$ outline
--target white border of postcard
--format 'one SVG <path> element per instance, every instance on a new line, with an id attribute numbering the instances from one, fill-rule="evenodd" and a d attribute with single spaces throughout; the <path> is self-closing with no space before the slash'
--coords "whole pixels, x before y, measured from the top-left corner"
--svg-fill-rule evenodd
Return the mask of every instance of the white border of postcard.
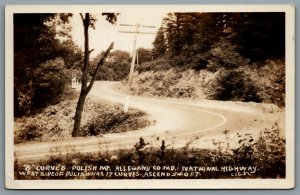
<path id="1" fill-rule="evenodd" d="M 13 189 L 255 189 L 285 189 L 294 187 L 295 171 L 295 124 L 295 28 L 295 7 L 292 5 L 192 5 L 188 4 L 186 5 L 7 5 L 5 11 L 5 109 L 5 147 L 5 180 L 6 188 Z M 13 122 L 13 13 L 66 13 L 70 12 L 74 13 L 85 12 L 119 12 L 131 10 L 132 9 L 137 9 L 141 11 L 148 11 L 152 9 L 157 11 L 172 12 L 255 12 L 286 12 L 286 111 L 286 168 L 286 179 L 177 179 L 159 179 L 139 180 L 135 179 L 109 180 L 14 180 L 14 167 Z"/>

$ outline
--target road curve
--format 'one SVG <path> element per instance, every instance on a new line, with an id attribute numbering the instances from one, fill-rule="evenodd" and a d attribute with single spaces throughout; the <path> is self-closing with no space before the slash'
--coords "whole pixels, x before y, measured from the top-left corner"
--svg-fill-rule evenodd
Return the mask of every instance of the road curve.
<path id="1" fill-rule="evenodd" d="M 148 143 L 155 145 L 159 143 L 161 139 L 172 140 L 182 140 L 187 141 L 194 138 L 203 136 L 206 132 L 220 129 L 223 125 L 227 123 L 227 118 L 214 110 L 198 105 L 193 105 L 174 99 L 162 99 L 141 97 L 131 96 L 129 99 L 129 107 L 142 110 L 149 114 L 150 118 L 155 121 L 154 125 L 139 130 L 116 134 L 108 134 L 101 137 L 96 137 L 74 138 L 66 140 L 51 142 L 29 143 L 17 144 L 14 149 L 15 155 L 19 162 L 40 160 L 51 156 L 62 155 L 77 152 L 96 152 L 106 150 L 113 150 L 121 148 L 132 148 L 134 143 L 138 141 L 139 137 L 143 137 Z M 126 95 L 120 93 L 113 89 L 117 82 L 96 82 L 91 92 L 91 95 L 100 99 L 123 104 L 125 100 Z"/>

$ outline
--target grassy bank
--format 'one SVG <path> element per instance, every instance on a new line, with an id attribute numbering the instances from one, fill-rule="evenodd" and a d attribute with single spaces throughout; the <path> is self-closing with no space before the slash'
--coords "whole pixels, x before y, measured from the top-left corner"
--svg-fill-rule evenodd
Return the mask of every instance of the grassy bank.
<path id="1" fill-rule="evenodd" d="M 24 116 L 20 118 L 15 118 L 14 125 L 15 125 L 14 140 L 15 144 L 26 142 L 39 141 L 54 141 L 60 139 L 70 138 L 74 122 L 73 118 L 75 114 L 75 110 L 77 103 L 77 95 L 73 92 L 69 92 L 69 95 L 64 98 L 60 103 L 46 107 L 45 109 L 34 115 L 28 116 Z M 110 133 L 117 133 L 135 130 L 145 127 L 151 123 L 147 118 L 146 113 L 135 109 L 131 109 L 126 113 L 123 112 L 123 106 L 119 104 L 114 104 L 106 102 L 100 101 L 96 98 L 92 97 L 87 97 L 82 117 L 81 130 L 81 136 L 93 136 Z"/>

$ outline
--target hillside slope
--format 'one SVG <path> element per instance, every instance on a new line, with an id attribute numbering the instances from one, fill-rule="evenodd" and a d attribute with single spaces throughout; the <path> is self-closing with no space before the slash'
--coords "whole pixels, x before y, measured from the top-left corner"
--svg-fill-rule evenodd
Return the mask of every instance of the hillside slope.
<path id="1" fill-rule="evenodd" d="M 222 68 L 214 72 L 206 69 L 198 70 L 191 69 L 181 70 L 175 67 L 159 68 L 158 69 L 154 67 L 146 71 L 136 71 L 133 77 L 130 93 L 134 95 L 167 97 L 180 98 L 205 99 L 213 99 L 218 100 L 266 103 L 274 104 L 280 107 L 284 107 L 285 95 L 285 64 L 280 60 L 268 60 L 262 65 L 257 65 L 253 64 L 229 70 Z M 121 88 L 126 89 L 127 80 L 123 80 Z M 155 60 L 150 63 L 155 65 Z"/>

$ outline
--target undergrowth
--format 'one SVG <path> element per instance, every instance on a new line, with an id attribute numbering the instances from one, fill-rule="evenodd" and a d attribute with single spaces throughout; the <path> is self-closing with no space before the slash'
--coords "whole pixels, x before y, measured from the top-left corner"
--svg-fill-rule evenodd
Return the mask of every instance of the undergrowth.
<path id="1" fill-rule="evenodd" d="M 15 119 L 15 133 L 14 140 L 15 144 L 34 141 L 52 141 L 60 139 L 70 138 L 74 121 L 73 119 L 77 101 L 68 99 L 59 103 L 59 104 L 49 106 L 39 113 L 32 116 L 26 116 Z M 146 113 L 135 109 L 131 109 L 126 113 L 123 112 L 123 107 L 122 105 L 99 102 L 91 97 L 87 98 L 83 112 L 82 119 L 81 136 L 92 136 L 110 133 L 117 133 L 126 131 L 137 130 L 147 126 L 151 123 L 147 118 Z"/>
<path id="2" fill-rule="evenodd" d="M 195 98 L 204 99 L 204 98 L 217 100 L 234 101 L 265 103 L 274 104 L 280 107 L 285 107 L 285 64 L 283 60 L 267 60 L 259 64 L 253 63 L 247 63 L 241 67 L 237 65 L 233 68 L 229 68 L 219 67 L 212 70 L 208 68 L 198 70 L 186 68 L 180 68 L 174 65 L 169 61 L 165 59 L 156 59 L 156 60 L 142 64 L 138 68 L 133 77 L 131 89 L 131 93 L 135 95 L 156 96 L 178 98 Z M 212 65 L 217 66 L 216 62 L 211 62 Z M 124 86 L 126 86 L 125 79 Z"/>
<path id="3" fill-rule="evenodd" d="M 35 164 L 33 162 L 32 166 L 43 165 L 66 165 L 66 171 L 74 171 L 70 169 L 73 165 L 80 166 L 109 166 L 111 171 L 115 170 L 116 166 L 150 166 L 150 171 L 155 172 L 155 167 L 172 166 L 176 168 L 168 172 L 173 173 L 182 169 L 182 167 L 234 167 L 255 167 L 256 171 L 254 174 L 242 174 L 233 176 L 227 172 L 206 171 L 202 172 L 199 178 L 203 179 L 222 178 L 285 178 L 286 171 L 285 148 L 285 139 L 280 136 L 280 131 L 276 122 L 270 129 L 262 129 L 259 136 L 255 141 L 250 133 L 243 137 L 237 134 L 239 138 L 237 147 L 231 147 L 232 140 L 229 139 L 230 130 L 223 131 L 224 137 L 223 142 L 217 142 L 213 140 L 216 149 L 204 149 L 193 147 L 190 144 L 197 139 L 194 139 L 183 147 L 179 148 L 175 148 L 169 143 L 167 139 L 160 140 L 159 146 L 155 146 L 148 143 L 147 140 L 141 137 L 131 149 L 122 149 L 110 151 L 104 150 L 94 153 L 74 153 L 66 155 L 52 156 L 49 159 L 41 161 Z M 78 176 L 66 178 L 64 177 L 50 177 L 54 179 L 124 179 L 124 170 L 122 175 L 108 177 L 105 175 L 100 177 L 94 176 Z M 16 159 L 15 164 L 15 178 L 22 179 L 28 179 L 33 178 L 30 176 L 22 176 L 17 173 L 23 169 L 23 164 Z M 187 178 L 182 175 L 178 175 L 173 177 L 167 177 L 170 179 L 176 179 Z M 142 171 L 136 178 L 143 179 L 142 175 L 146 173 Z M 158 176 L 153 176 L 152 179 L 165 178 Z M 47 179 L 47 177 L 35 177 L 35 179 Z M 195 179 L 193 176 L 191 179 Z"/>

